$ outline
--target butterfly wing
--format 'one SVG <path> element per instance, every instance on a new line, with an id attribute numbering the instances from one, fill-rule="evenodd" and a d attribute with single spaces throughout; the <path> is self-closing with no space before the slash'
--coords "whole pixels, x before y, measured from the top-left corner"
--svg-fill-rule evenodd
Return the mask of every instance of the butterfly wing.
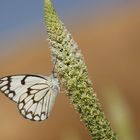
<path id="1" fill-rule="evenodd" d="M 17 76 L 11 76 L 5 77 L 0 79 L 0 90 L 8 97 L 12 100 L 18 103 L 18 108 L 20 112 L 25 118 L 35 121 L 41 121 L 47 119 L 53 106 L 55 98 L 56 98 L 57 94 L 59 91 L 59 87 L 57 82 L 58 81 L 49 77 L 46 77 L 34 75 L 19 75 Z M 53 83 L 56 83 L 54 86 Z"/>
<path id="2" fill-rule="evenodd" d="M 50 112 L 52 108 L 56 97 L 58 92 L 54 92 L 56 91 L 54 90 L 42 83 L 38 84 L 36 84 L 27 89 L 29 90 L 21 96 L 18 103 L 18 107 L 20 111 L 20 113 L 26 118 L 35 121 L 41 121 L 47 119 L 50 114 Z"/>
<path id="3" fill-rule="evenodd" d="M 31 75 L 15 75 L 11 76 L 7 76 L 0 79 L 0 90 L 8 97 L 15 102 L 18 102 L 20 96 L 27 91 L 28 88 L 36 83 L 44 82 L 44 83 L 46 82 L 46 78 L 42 77 L 43 76 Z"/>

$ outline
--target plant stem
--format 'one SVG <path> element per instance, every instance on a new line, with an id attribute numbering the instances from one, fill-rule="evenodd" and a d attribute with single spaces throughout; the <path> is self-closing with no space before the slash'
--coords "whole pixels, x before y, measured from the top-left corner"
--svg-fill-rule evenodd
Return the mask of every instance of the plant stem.
<path id="1" fill-rule="evenodd" d="M 84 59 L 81 53 L 73 39 L 71 34 L 68 31 L 59 18 L 54 8 L 51 0 L 45 0 L 44 16 L 46 28 L 49 36 L 50 50 L 51 48 L 52 58 L 53 60 L 57 60 L 56 66 L 56 70 L 60 78 L 61 83 L 63 84 L 66 90 L 66 92 L 75 108 L 79 113 L 80 115 L 81 120 L 83 120 L 91 135 L 93 140 L 116 140 L 118 139 L 116 135 L 111 128 L 110 125 L 103 112 L 100 104 L 92 87 L 92 82 L 89 80 L 88 75 L 87 68 L 85 64 Z"/>

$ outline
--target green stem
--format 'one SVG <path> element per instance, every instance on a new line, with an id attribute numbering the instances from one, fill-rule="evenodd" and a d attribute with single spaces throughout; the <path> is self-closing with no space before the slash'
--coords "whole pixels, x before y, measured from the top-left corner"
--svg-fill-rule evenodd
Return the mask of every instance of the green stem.
<path id="1" fill-rule="evenodd" d="M 45 0 L 45 2 L 44 15 L 46 28 L 49 36 L 50 50 L 51 48 L 52 56 L 53 60 L 57 60 L 56 66 L 56 70 L 60 77 L 61 82 L 64 86 L 66 90 L 66 92 L 75 108 L 79 113 L 80 114 L 80 118 L 83 120 L 91 135 L 93 140 L 116 140 L 118 139 L 116 135 L 111 128 L 110 125 L 103 112 L 100 104 L 92 87 L 92 82 L 89 80 L 88 75 L 87 68 L 85 64 L 84 59 L 81 53 L 73 39 L 71 35 L 60 20 L 54 8 L 51 0 Z"/>

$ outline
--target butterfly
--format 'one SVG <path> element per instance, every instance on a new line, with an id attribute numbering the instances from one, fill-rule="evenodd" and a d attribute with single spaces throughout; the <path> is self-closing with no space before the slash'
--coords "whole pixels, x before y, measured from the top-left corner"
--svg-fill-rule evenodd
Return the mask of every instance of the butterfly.
<path id="1" fill-rule="evenodd" d="M 24 75 L 16 75 L 8 76 L 1 78 L 0 79 L 0 90 L 9 98 L 13 101 L 17 103 L 17 108 L 18 106 L 19 111 L 24 118 L 34 121 L 42 121 L 46 119 L 47 119 L 50 114 L 51 111 L 54 104 L 55 99 L 59 92 L 60 92 L 59 81 L 53 73 L 51 76 L 33 75 L 28 75 L 30 74 Z"/>

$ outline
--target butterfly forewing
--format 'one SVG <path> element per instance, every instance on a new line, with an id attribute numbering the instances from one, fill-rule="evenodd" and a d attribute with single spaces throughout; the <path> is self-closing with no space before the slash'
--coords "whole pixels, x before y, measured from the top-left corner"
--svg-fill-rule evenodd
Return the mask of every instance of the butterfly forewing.
<path id="1" fill-rule="evenodd" d="M 16 76 L 10 76 L 4 77 L 0 79 L 0 90 L 4 93 L 5 93 L 6 96 L 13 100 L 13 101 L 18 102 L 20 96 L 27 91 L 27 87 L 28 88 L 34 84 L 37 83 L 43 82 L 45 83 L 47 79 L 44 78 L 40 76 L 30 75 L 18 75 Z"/>
<path id="2" fill-rule="evenodd" d="M 12 100 L 18 103 L 18 108 L 20 112 L 25 118 L 35 121 L 41 121 L 47 119 L 53 106 L 54 102 L 58 92 L 59 92 L 59 84 L 57 79 L 55 78 L 43 76 L 33 75 L 19 75 L 15 76 L 8 76 L 0 79 L 0 90 L 8 97 Z"/>
<path id="3" fill-rule="evenodd" d="M 6 76 L 8 77 L 1 78 L 0 81 L 0 90 L 8 97 L 12 100 L 16 102 L 18 102 L 19 97 L 23 94 L 21 93 L 24 93 L 26 89 L 24 85 L 23 87 L 21 83 L 22 79 L 26 76 Z"/>

